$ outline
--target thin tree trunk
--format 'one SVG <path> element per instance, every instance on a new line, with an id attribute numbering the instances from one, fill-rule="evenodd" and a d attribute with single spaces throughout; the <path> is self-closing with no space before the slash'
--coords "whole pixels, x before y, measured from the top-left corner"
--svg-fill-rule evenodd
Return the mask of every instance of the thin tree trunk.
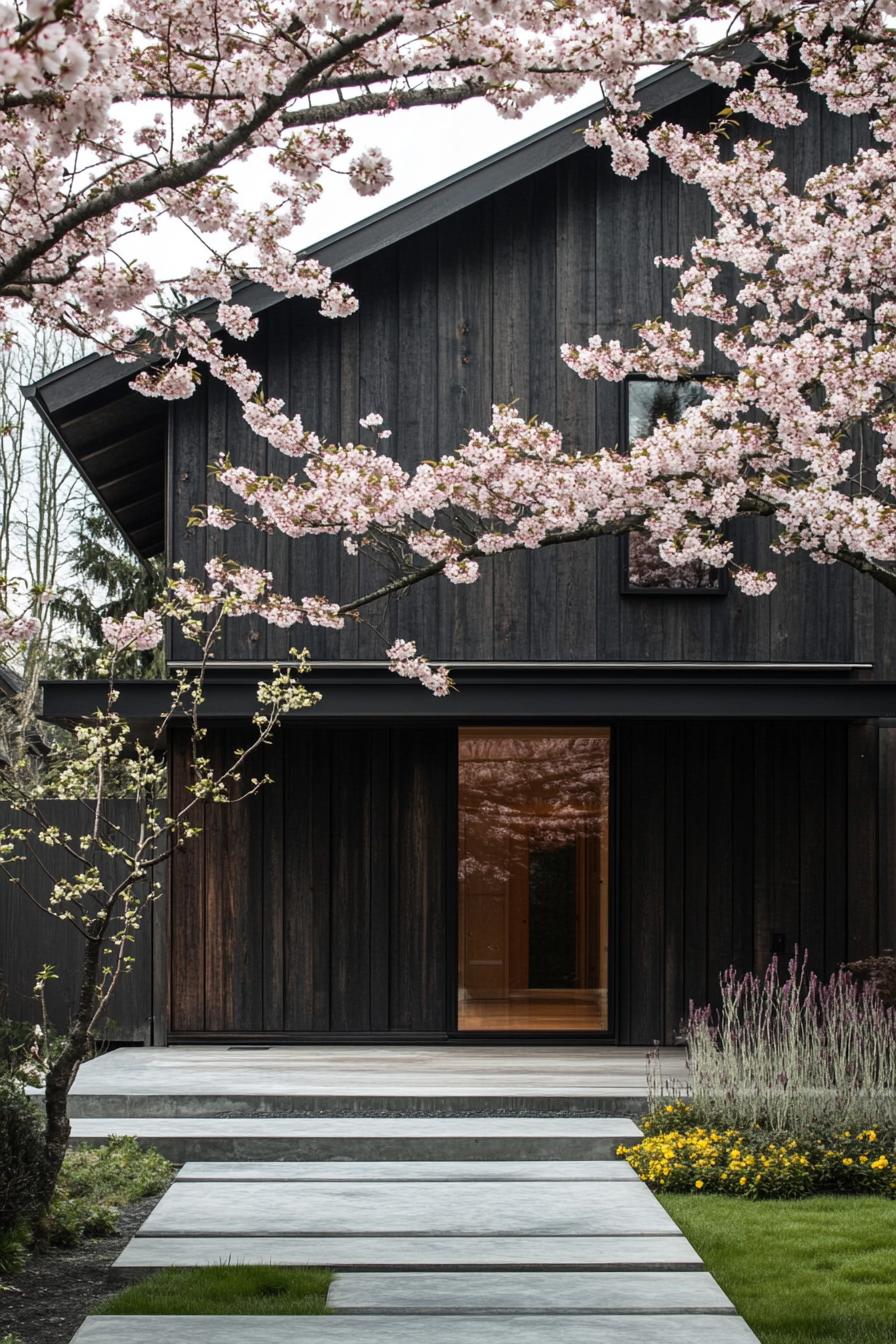
<path id="1" fill-rule="evenodd" d="M 39 1216 L 48 1212 L 55 1190 L 70 1136 L 68 1105 L 69 1092 L 80 1066 L 89 1056 L 91 1045 L 91 1025 L 95 1012 L 97 976 L 105 926 L 100 934 L 92 929 L 85 943 L 77 1014 L 68 1035 L 64 1048 L 48 1070 L 45 1082 L 45 1106 L 44 1159 L 36 1203 Z"/>

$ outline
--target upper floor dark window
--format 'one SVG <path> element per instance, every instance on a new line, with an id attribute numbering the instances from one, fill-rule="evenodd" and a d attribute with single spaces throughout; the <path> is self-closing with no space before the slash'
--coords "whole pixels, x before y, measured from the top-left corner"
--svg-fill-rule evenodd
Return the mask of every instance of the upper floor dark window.
<path id="1" fill-rule="evenodd" d="M 658 544 L 644 532 L 632 532 L 623 537 L 622 576 L 622 592 L 636 594 L 721 594 L 724 590 L 724 574 L 697 561 L 681 566 L 671 566 L 660 557 Z M 630 378 L 625 385 L 625 441 L 629 448 L 636 440 L 647 437 L 661 419 L 676 423 L 688 408 L 699 403 L 706 395 L 702 381 L 698 379 L 673 382 L 646 378 Z"/>

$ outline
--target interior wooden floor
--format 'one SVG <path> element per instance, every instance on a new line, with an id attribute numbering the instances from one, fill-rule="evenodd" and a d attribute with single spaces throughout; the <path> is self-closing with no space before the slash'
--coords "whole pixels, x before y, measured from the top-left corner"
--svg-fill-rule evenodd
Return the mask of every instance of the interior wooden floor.
<path id="1" fill-rule="evenodd" d="M 486 999 L 460 999 L 458 1006 L 458 1030 L 463 1031 L 512 1031 L 595 1032 L 608 1030 L 607 991 L 596 991 L 585 994 L 575 991 L 567 995 L 560 994 L 550 997 L 521 995 L 506 998 Z"/>

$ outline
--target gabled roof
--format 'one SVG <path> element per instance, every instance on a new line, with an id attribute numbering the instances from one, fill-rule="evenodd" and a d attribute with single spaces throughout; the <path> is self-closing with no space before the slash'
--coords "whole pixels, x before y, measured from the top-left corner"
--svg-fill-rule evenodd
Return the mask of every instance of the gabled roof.
<path id="1" fill-rule="evenodd" d="M 22 389 L 135 550 L 147 559 L 164 549 L 164 487 L 167 410 L 165 404 L 142 397 L 127 387 L 136 372 L 154 362 L 152 356 L 130 365 L 94 353 Z M 303 250 L 337 272 L 581 150 L 581 131 L 605 106 L 601 101 Z M 686 67 L 676 64 L 645 78 L 638 86 L 643 108 L 652 113 L 663 110 L 706 85 Z M 256 314 L 283 301 L 282 297 L 255 281 L 234 288 L 234 296 Z M 216 306 L 211 302 L 196 305 L 192 311 L 210 317 Z"/>

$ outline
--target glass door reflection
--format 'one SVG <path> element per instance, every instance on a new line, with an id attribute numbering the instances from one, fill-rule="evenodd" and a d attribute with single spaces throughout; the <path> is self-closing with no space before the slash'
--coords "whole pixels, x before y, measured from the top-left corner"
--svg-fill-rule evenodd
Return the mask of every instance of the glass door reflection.
<path id="1" fill-rule="evenodd" d="M 458 1028 L 462 1031 L 604 1031 L 608 1029 L 608 820 L 610 733 L 606 728 L 466 728 L 459 732 L 459 811 Z"/>

